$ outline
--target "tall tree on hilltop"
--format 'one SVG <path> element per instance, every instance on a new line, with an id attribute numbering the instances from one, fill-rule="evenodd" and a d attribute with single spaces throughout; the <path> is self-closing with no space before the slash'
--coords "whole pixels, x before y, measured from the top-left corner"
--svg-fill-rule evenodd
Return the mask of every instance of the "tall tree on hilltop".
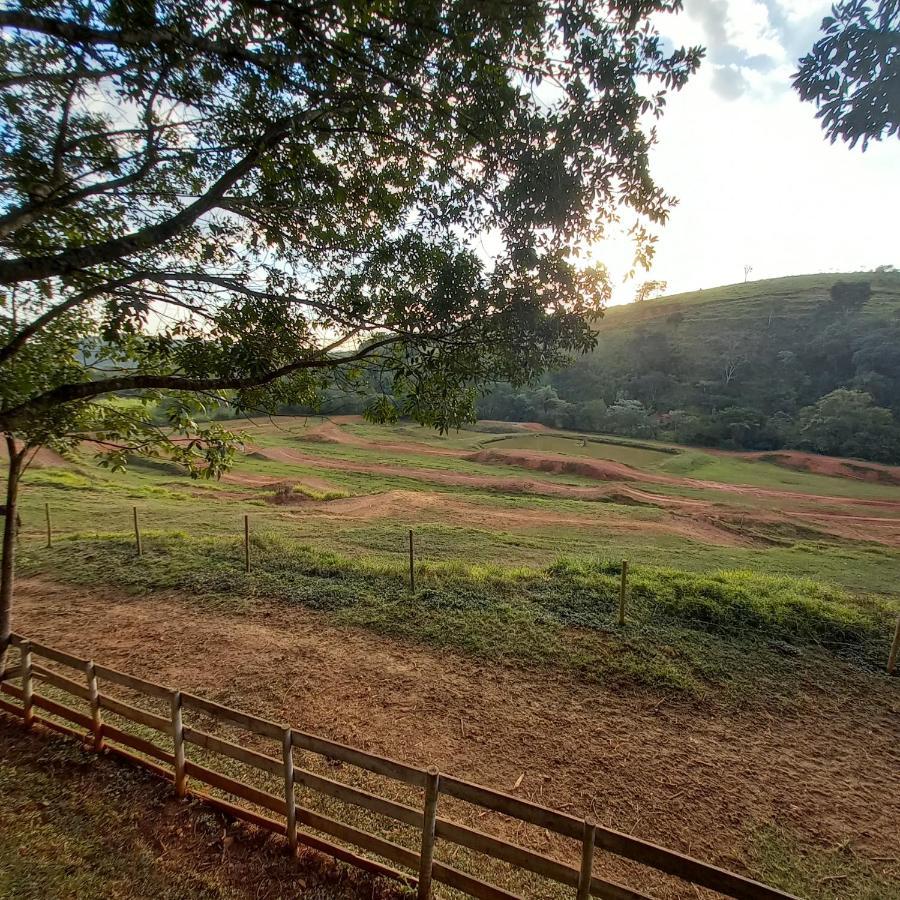
<path id="1" fill-rule="evenodd" d="M 700 62 L 699 49 L 666 51 L 650 21 L 656 13 L 678 11 L 682 0 L 524 0 L 515 3 L 460 0 L 338 0 L 312 4 L 283 0 L 33 0 L 0 10 L 0 129 L 0 283 L 3 287 L 0 358 L 0 430 L 6 435 L 9 469 L 0 602 L 0 643 L 8 643 L 15 543 L 12 527 L 21 468 L 36 446 L 70 447 L 88 435 L 107 447 L 110 464 L 122 465 L 128 452 L 170 453 L 199 473 L 214 477 L 228 463 L 235 435 L 194 420 L 198 405 L 227 399 L 239 409 L 270 408 L 285 402 L 315 403 L 325 383 L 353 386 L 375 367 L 389 378 L 392 396 L 373 399 L 368 414 L 381 421 L 404 415 L 443 429 L 470 418 L 478 385 L 489 377 L 520 383 L 595 341 L 590 325 L 610 293 L 605 270 L 579 267 L 578 250 L 622 215 L 634 216 L 636 236 L 665 220 L 672 199 L 650 178 L 647 156 L 668 91 L 679 89 Z M 165 396 L 170 427 L 155 427 L 139 405 L 114 405 L 103 399 L 125 390 L 151 403 Z M 471 249 L 482 234 L 500 249 L 488 260 Z"/>

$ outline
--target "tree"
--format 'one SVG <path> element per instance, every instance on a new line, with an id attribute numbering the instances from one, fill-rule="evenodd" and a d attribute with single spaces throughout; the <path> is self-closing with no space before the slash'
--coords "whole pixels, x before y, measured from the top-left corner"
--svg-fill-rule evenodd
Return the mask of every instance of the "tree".
<path id="1" fill-rule="evenodd" d="M 794 76 L 794 85 L 803 100 L 815 103 L 823 128 L 831 142 L 841 139 L 853 147 L 861 140 L 864 151 L 869 142 L 900 133 L 900 6 L 896 0 L 844 0 L 832 7 L 832 15 L 822 19 L 823 35 L 800 62 L 800 67 Z"/>
<path id="2" fill-rule="evenodd" d="M 325 384 L 383 383 L 390 388 L 369 403 L 368 415 L 385 421 L 402 414 L 442 429 L 471 417 L 478 383 L 489 377 L 521 383 L 595 342 L 589 319 L 599 314 L 610 290 L 603 269 L 578 268 L 576 249 L 629 207 L 639 224 L 662 223 L 672 202 L 650 177 L 648 158 L 654 135 L 640 124 L 663 111 L 666 92 L 680 88 L 699 63 L 699 49 L 664 51 L 651 16 L 680 9 L 680 0 L 531 0 L 499 4 L 449 0 L 337 1 L 333 2 L 126 0 L 26 0 L 0 10 L 0 119 L 5 147 L 0 166 L 0 285 L 4 286 L 0 356 L 0 425 L 9 451 L 8 502 L 0 594 L 0 647 L 8 641 L 14 558 L 12 528 L 21 468 L 38 445 L 73 446 L 87 434 L 106 444 L 110 465 L 123 465 L 128 452 L 172 453 L 200 474 L 215 475 L 228 463 L 235 436 L 218 425 L 198 426 L 197 407 L 227 401 L 239 411 L 293 402 L 315 405 Z M 165 395 L 170 421 L 161 429 L 136 404 L 125 408 L 103 399 L 124 390 L 151 404 Z M 501 247 L 489 261 L 474 252 L 475 237 L 491 232 Z"/>
<path id="3" fill-rule="evenodd" d="M 753 265 L 745 264 L 743 268 L 744 274 L 744 280 L 745 284 L 748 281 L 749 277 L 753 270 Z"/>
<path id="4" fill-rule="evenodd" d="M 890 410 L 876 406 L 870 394 L 856 390 L 838 389 L 821 398 L 814 405 L 801 409 L 798 417 L 797 446 L 831 455 L 861 457 L 895 463 L 900 455 L 900 432 Z"/>
<path id="5" fill-rule="evenodd" d="M 637 290 L 634 298 L 635 302 L 642 302 L 651 298 L 660 296 L 667 290 L 667 281 L 663 280 L 647 280 L 640 285 Z"/>

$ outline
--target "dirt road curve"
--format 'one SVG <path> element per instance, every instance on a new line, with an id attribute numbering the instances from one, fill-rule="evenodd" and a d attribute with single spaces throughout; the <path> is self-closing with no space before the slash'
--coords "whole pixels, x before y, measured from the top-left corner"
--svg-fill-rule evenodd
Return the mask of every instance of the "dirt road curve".
<path id="1" fill-rule="evenodd" d="M 21 583 L 14 627 L 27 635 L 128 671 L 266 714 L 333 738 L 508 790 L 522 777 L 516 793 L 738 870 L 744 870 L 750 831 L 767 822 L 789 828 L 800 840 L 823 849 L 845 845 L 900 882 L 900 687 L 886 678 L 877 682 L 841 670 L 832 684 L 809 688 L 790 713 L 774 715 L 753 704 L 739 712 L 673 703 L 650 693 L 618 695 L 570 680 L 479 663 L 471 659 L 332 627 L 322 615 L 269 605 L 239 617 L 191 608 L 188 598 L 162 597 L 136 599 L 101 591 L 85 591 L 34 580 Z M 603 873 L 664 898 L 706 896 L 605 857 Z"/>

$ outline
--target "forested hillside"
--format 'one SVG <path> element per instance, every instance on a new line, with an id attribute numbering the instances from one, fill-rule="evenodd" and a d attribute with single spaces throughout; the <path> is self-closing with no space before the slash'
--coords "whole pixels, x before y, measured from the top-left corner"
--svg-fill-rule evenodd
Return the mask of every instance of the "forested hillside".
<path id="1" fill-rule="evenodd" d="M 500 384 L 478 404 L 483 418 L 519 420 L 534 419 L 556 426 L 736 449 L 761 450 L 790 447 L 891 462 L 900 461 L 900 272 L 882 271 L 866 274 L 802 276 L 740 284 L 611 308 L 599 324 L 597 350 L 524 391 Z"/>

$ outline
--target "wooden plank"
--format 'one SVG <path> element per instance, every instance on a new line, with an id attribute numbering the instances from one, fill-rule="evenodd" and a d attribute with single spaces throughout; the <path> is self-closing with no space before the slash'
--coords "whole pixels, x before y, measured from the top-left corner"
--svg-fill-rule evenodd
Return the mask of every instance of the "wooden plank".
<path id="1" fill-rule="evenodd" d="M 26 728 L 30 727 L 34 717 L 33 708 L 34 704 L 33 695 L 33 671 L 32 652 L 30 643 L 24 642 L 20 645 L 22 676 L 22 690 L 21 694 L 23 706 L 23 719 Z"/>
<path id="2" fill-rule="evenodd" d="M 304 769 L 294 767 L 294 782 L 344 802 L 393 819 L 420 829 L 423 821 L 421 811 L 360 789 L 316 774 Z"/>
<path id="3" fill-rule="evenodd" d="M 347 763 L 402 782 L 424 788 L 426 777 L 425 771 L 386 757 L 376 755 L 340 744 L 308 733 L 292 730 L 292 739 L 295 746 L 333 759 L 337 759 Z"/>
<path id="4" fill-rule="evenodd" d="M 303 831 L 298 831 L 298 842 L 341 861 L 375 874 L 415 886 L 415 878 L 370 859 L 360 856 L 345 848 Z M 224 813 L 252 824 L 260 828 L 282 836 L 286 835 L 286 827 L 283 823 L 197 790 L 190 790 L 190 795 Z"/>
<path id="5" fill-rule="evenodd" d="M 286 816 L 287 836 L 290 848 L 293 853 L 297 848 L 296 805 L 293 748 L 290 728 L 286 727 L 283 734 L 282 745 L 282 763 L 284 782 L 284 789 L 286 808 Z"/>
<path id="6" fill-rule="evenodd" d="M 589 900 L 590 895 L 595 844 L 595 834 L 596 828 L 594 824 L 585 819 L 584 826 L 584 834 L 582 848 L 581 868 L 578 880 L 576 900 Z"/>
<path id="7" fill-rule="evenodd" d="M 177 798 L 184 798 L 186 794 L 187 777 L 186 772 L 186 760 L 184 742 L 184 730 L 182 716 L 182 695 L 180 691 L 174 691 L 170 702 L 171 712 L 171 733 L 173 741 L 174 781 Z"/>
<path id="8" fill-rule="evenodd" d="M 551 830 L 563 836 L 581 839 L 583 830 L 582 820 L 504 793 L 449 776 L 443 776 L 441 780 L 441 792 L 457 798 Z"/>
<path id="9" fill-rule="evenodd" d="M 86 668 L 87 690 L 92 720 L 92 727 L 94 750 L 98 752 L 102 749 L 103 742 L 102 727 L 102 719 L 99 702 L 99 690 L 94 663 L 90 661 Z"/>
<path id="10" fill-rule="evenodd" d="M 414 851 L 313 811 L 305 807 L 298 805 L 296 809 L 297 820 L 308 827 L 325 833 L 396 863 L 407 867 L 413 871 L 417 871 L 419 864 L 419 855 Z"/>
<path id="11" fill-rule="evenodd" d="M 693 883 L 704 886 L 739 900 L 799 900 L 795 896 L 750 879 L 670 850 L 610 829 L 597 827 L 596 843 L 598 847 Z"/>
<path id="12" fill-rule="evenodd" d="M 185 764 L 185 771 L 187 775 L 194 777 L 214 787 L 281 815 L 285 815 L 286 811 L 285 801 L 283 797 L 278 797 L 187 760 Z"/>
<path id="13" fill-rule="evenodd" d="M 102 726 L 102 734 L 105 739 L 115 741 L 166 763 L 173 764 L 174 758 L 172 754 L 142 737 L 133 735 L 105 722 Z"/>
<path id="14" fill-rule="evenodd" d="M 0 693 L 7 694 L 21 700 L 23 699 L 23 688 L 7 682 L 0 682 Z"/>
<path id="15" fill-rule="evenodd" d="M 99 664 L 95 664 L 95 671 L 99 678 L 166 701 L 170 701 L 173 691 L 169 688 L 157 684 L 116 670 Z"/>
<path id="16" fill-rule="evenodd" d="M 430 769 L 427 774 L 425 793 L 420 851 L 420 861 L 418 879 L 417 900 L 431 900 L 432 869 L 434 854 L 436 816 L 439 797 L 439 787 L 440 775 L 436 769 Z"/>
<path id="17" fill-rule="evenodd" d="M 196 745 L 267 772 L 281 776 L 283 772 L 283 761 L 245 748 L 195 728 L 184 726 L 183 731 L 184 740 Z"/>
<path id="18" fill-rule="evenodd" d="M 433 879 L 481 900 L 525 900 L 521 896 L 507 891 L 438 861 L 433 861 L 432 872 Z"/>
<path id="19" fill-rule="evenodd" d="M 133 764 L 148 770 L 158 777 L 166 781 L 171 782 L 173 778 L 172 772 L 165 768 L 151 761 L 137 755 L 123 748 L 110 744 L 107 749 L 107 751 L 124 759 Z"/>
<path id="20" fill-rule="evenodd" d="M 169 735 L 171 727 L 169 720 L 163 717 L 138 708 L 127 703 L 100 692 L 99 699 L 100 707 L 129 720 Z"/>
<path id="21" fill-rule="evenodd" d="M 573 867 L 555 859 L 511 843 L 496 837 L 444 819 L 438 819 L 436 823 L 436 835 L 440 838 L 468 848 L 563 884 L 575 887 L 578 882 L 578 871 Z"/>
<path id="22" fill-rule="evenodd" d="M 283 737 L 284 727 L 273 722 L 256 717 L 195 695 L 182 692 L 182 706 L 202 711 L 218 719 L 222 719 L 254 733 L 273 738 L 281 742 Z"/>
<path id="23" fill-rule="evenodd" d="M 727 894 L 739 900 L 797 900 L 793 896 L 750 879 L 650 843 L 598 825 L 596 832 L 597 847 L 664 872 Z M 457 798 L 551 830 L 563 836 L 581 839 L 583 832 L 583 822 L 575 817 L 487 788 L 447 776 L 441 778 L 441 791 Z"/>
<path id="24" fill-rule="evenodd" d="M 630 888 L 625 887 L 616 883 L 606 881 L 596 876 L 592 876 L 590 885 L 590 890 L 591 896 L 603 898 L 603 900 L 655 900 L 651 896 Z"/>
<path id="25" fill-rule="evenodd" d="M 49 684 L 51 684 L 83 700 L 90 700 L 90 696 L 88 688 L 70 679 L 56 673 L 38 664 L 32 664 L 32 670 L 34 675 Z"/>
<path id="26" fill-rule="evenodd" d="M 67 706 L 35 693 L 33 697 L 34 706 L 38 707 L 77 724 L 89 731 L 93 723 L 90 716 L 75 710 Z"/>
<path id="27" fill-rule="evenodd" d="M 0 698 L 0 710 L 19 718 L 23 718 L 23 710 L 21 707 Z"/>
<path id="28" fill-rule="evenodd" d="M 48 646 L 31 641 L 30 644 L 32 652 L 36 655 L 53 660 L 63 665 L 76 669 L 80 672 L 84 671 L 87 660 L 72 655 Z"/>

